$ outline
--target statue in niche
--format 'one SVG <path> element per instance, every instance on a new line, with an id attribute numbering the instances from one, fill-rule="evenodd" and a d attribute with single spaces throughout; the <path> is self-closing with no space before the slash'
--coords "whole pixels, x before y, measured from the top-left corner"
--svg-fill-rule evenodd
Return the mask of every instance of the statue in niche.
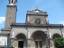
<path id="1" fill-rule="evenodd" d="M 9 0 L 9 4 L 15 4 L 17 0 Z"/>

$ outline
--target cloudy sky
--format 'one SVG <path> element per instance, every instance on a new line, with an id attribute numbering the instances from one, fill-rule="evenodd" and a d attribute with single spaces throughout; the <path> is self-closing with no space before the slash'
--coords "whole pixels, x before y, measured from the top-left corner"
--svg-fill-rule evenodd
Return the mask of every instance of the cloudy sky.
<path id="1" fill-rule="evenodd" d="M 38 8 L 44 11 L 47 11 L 48 13 L 48 15 L 49 23 L 58 24 L 59 23 L 60 24 L 64 24 L 64 0 L 17 0 L 17 14 L 16 19 L 17 17 L 16 21 L 17 23 L 20 22 L 21 23 L 25 22 L 26 16 L 27 9 L 28 10 L 32 10 L 36 8 Z M 7 9 L 6 5 L 8 4 L 8 0 L 0 0 L 0 29 L 3 28 L 5 23 L 3 22 L 5 22 L 5 18 Z"/>

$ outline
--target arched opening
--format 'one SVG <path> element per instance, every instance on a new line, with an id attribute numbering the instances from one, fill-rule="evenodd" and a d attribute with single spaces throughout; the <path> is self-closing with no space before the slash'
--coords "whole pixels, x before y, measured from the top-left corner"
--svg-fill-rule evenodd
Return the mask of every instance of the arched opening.
<path id="1" fill-rule="evenodd" d="M 60 38 L 62 36 L 60 34 L 56 33 L 52 36 L 53 40 L 56 38 Z"/>
<path id="2" fill-rule="evenodd" d="M 56 34 L 52 34 L 54 35 L 52 36 L 54 48 L 58 48 L 56 47 L 60 44 L 57 44 L 61 41 L 58 40 L 61 39 L 61 35 L 57 33 L 54 33 Z"/>
<path id="3" fill-rule="evenodd" d="M 18 34 L 16 37 L 16 38 L 18 41 L 18 48 L 24 48 L 24 44 L 27 44 L 25 43 L 26 39 L 26 36 L 23 34 Z"/>
<path id="4" fill-rule="evenodd" d="M 33 33 L 32 36 L 31 36 L 35 43 L 35 48 L 42 48 L 46 43 L 47 34 L 43 33 L 45 32 L 39 31 L 37 31 Z"/>

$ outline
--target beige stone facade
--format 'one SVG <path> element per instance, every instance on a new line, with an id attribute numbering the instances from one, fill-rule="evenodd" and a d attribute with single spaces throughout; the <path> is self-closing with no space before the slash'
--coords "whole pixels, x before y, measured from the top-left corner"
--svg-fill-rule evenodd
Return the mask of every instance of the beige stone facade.
<path id="1" fill-rule="evenodd" d="M 7 34 L 8 38 L 7 44 L 8 42 L 7 47 L 10 48 L 10 47 L 17 48 L 54 48 L 54 44 L 53 39 L 54 34 L 58 34 L 62 36 L 64 36 L 64 26 L 61 24 L 49 24 L 48 21 L 48 16 L 47 12 L 41 11 L 43 10 L 36 9 L 29 11 L 27 11 L 26 18 L 26 22 L 24 23 L 16 23 L 16 14 L 17 10 L 15 9 L 17 9 L 16 2 L 14 3 L 10 2 L 13 0 L 9 0 L 10 3 L 9 4 L 7 7 L 7 11 L 6 22 L 5 28 L 3 29 L 2 30 L 3 33 L 0 33 L 0 34 L 4 34 L 2 36 L 5 34 Z"/>

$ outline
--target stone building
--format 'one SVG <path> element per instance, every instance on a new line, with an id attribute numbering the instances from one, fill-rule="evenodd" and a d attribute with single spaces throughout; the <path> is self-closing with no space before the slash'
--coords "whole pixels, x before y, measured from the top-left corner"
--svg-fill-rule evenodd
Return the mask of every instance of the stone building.
<path id="1" fill-rule="evenodd" d="M 57 36 L 57 34 L 61 36 L 64 36 L 64 30 L 63 32 L 64 26 L 61 24 L 49 24 L 48 20 L 48 16 L 47 12 L 41 11 L 43 10 L 36 9 L 29 11 L 27 11 L 26 15 L 26 19 L 25 23 L 16 23 L 16 15 L 17 9 L 16 2 L 18 1 L 14 0 L 9 0 L 9 4 L 7 6 L 7 11 L 5 24 L 5 28 L 1 30 L 2 32 L 1 31 L 0 36 L 2 33 L 2 37 L 3 35 L 7 37 L 7 46 L 5 47 L 9 48 L 11 47 L 16 48 L 54 48 L 53 37 L 56 33 Z M 6 46 L 2 46 L 4 47 Z"/>

